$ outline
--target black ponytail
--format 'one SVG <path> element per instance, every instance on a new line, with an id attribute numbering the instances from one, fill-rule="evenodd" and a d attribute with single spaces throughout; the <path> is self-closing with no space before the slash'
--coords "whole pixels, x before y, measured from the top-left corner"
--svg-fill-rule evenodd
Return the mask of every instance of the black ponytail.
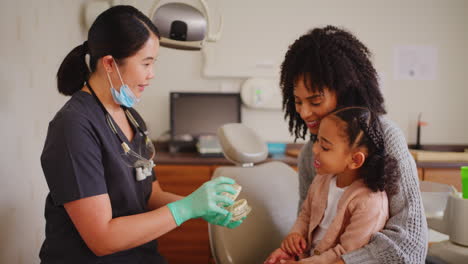
<path id="1" fill-rule="evenodd" d="M 72 50 L 65 58 L 61 64 L 57 73 L 57 83 L 58 89 L 60 93 L 68 96 L 71 95 L 82 88 L 85 82 L 88 78 L 90 73 L 85 61 L 85 57 L 88 51 L 87 42 L 85 42 Z"/>
<path id="2" fill-rule="evenodd" d="M 398 174 L 396 169 L 397 163 L 396 159 L 395 159 L 383 150 L 379 149 L 379 150 L 374 151 L 372 155 L 369 155 L 361 169 L 361 174 L 367 186 L 374 191 L 386 191 L 388 195 L 392 195 L 397 193 L 398 191 L 399 174 Z"/>
<path id="3" fill-rule="evenodd" d="M 85 82 L 96 69 L 98 59 L 108 55 L 112 55 L 118 64 L 123 60 L 137 53 L 151 36 L 151 33 L 160 39 L 159 31 L 149 18 L 137 9 L 131 6 L 120 5 L 109 8 L 98 16 L 89 30 L 88 35 L 88 40 L 81 45 L 73 49 L 66 57 L 60 66 L 57 75 L 58 91 L 65 95 L 71 95 L 82 88 Z M 89 68 L 85 61 L 86 54 L 89 54 Z"/>

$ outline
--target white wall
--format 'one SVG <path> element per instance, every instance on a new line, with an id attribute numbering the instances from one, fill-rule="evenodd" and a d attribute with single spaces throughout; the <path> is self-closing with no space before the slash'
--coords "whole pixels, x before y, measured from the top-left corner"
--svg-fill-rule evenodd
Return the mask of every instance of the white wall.
<path id="1" fill-rule="evenodd" d="M 375 63 L 378 71 L 384 74 L 384 91 L 390 116 L 405 130 L 410 141 L 414 141 L 414 120 L 416 112 L 423 111 L 424 119 L 431 124 L 423 130 L 423 143 L 468 143 L 468 129 L 466 101 L 468 94 L 465 83 L 468 40 L 468 2 L 462 0 L 440 1 L 392 1 L 392 5 L 374 1 L 353 1 L 354 7 L 327 1 L 288 1 L 295 4 L 283 10 L 281 19 L 268 12 L 261 12 L 269 2 L 271 6 L 281 5 L 278 1 L 257 0 L 253 1 L 243 0 L 234 1 L 224 0 L 216 3 L 225 15 L 225 37 L 229 39 L 235 34 L 243 40 L 243 34 L 252 34 L 250 21 L 254 19 L 252 12 L 248 12 L 248 7 L 258 10 L 255 17 L 284 25 L 295 16 L 295 10 L 306 8 L 311 9 L 310 24 L 307 28 L 331 22 L 347 22 L 345 26 L 357 34 L 375 54 Z M 85 40 L 85 35 L 80 24 L 83 4 L 89 1 L 63 0 L 0 0 L 0 92 L 0 117 L 2 121 L 0 165 L 0 263 L 39 263 L 37 255 L 43 239 L 44 229 L 43 209 L 47 188 L 39 161 L 49 120 L 67 99 L 56 92 L 55 75 L 58 67 L 63 58 L 71 49 Z M 205 91 L 238 90 L 244 78 L 205 78 L 201 76 L 203 61 L 200 52 L 179 51 L 162 48 L 156 69 L 156 77 L 151 87 L 146 90 L 143 101 L 138 107 L 149 124 L 155 138 L 169 128 L 168 95 L 169 91 Z M 435 45 L 439 51 L 439 79 L 435 81 L 393 81 L 392 51 L 395 44 L 426 44 Z M 281 111 L 263 111 L 243 109 L 244 122 L 257 130 L 266 140 L 292 141 Z M 152 4 L 145 1 L 137 1 L 143 11 L 148 11 Z M 250 39 L 251 46 L 261 46 L 263 39 L 259 37 Z"/>
<path id="2" fill-rule="evenodd" d="M 373 60 L 378 73 L 382 76 L 382 83 L 387 108 L 390 118 L 396 121 L 403 130 L 409 142 L 416 142 L 416 121 L 419 111 L 423 116 L 423 120 L 430 124 L 422 130 L 422 144 L 468 144 L 468 120 L 465 116 L 468 112 L 464 104 L 468 94 L 465 79 L 467 72 L 465 64 L 468 58 L 468 2 L 464 0 L 411 0 L 378 1 L 370 0 L 344 1 L 337 0 L 323 1 L 297 0 L 293 1 L 249 0 L 225 1 L 209 1 L 212 5 L 211 11 L 216 15 L 216 9 L 222 10 L 224 21 L 224 30 L 220 41 L 207 46 L 209 64 L 207 70 L 211 76 L 230 76 L 230 79 L 216 78 L 205 81 L 201 75 L 204 60 L 200 52 L 186 52 L 174 51 L 162 48 L 158 64 L 158 72 L 152 89 L 148 89 L 140 108 L 147 118 L 155 137 L 168 129 L 168 93 L 175 90 L 208 91 L 221 91 L 227 86 L 234 90 L 239 90 L 239 86 L 249 74 L 255 76 L 275 76 L 287 48 L 297 37 L 314 27 L 330 24 L 344 27 L 351 31 L 368 46 L 374 55 Z M 402 45 L 431 46 L 437 50 L 438 60 L 437 80 L 395 80 L 394 75 L 394 49 Z M 277 141 L 291 141 L 281 111 L 263 111 L 244 109 L 244 122 L 258 131 L 266 140 Z M 152 6 L 139 3 L 142 10 L 150 10 Z"/>
<path id="3" fill-rule="evenodd" d="M 31 263 L 39 263 L 38 252 L 43 239 L 45 226 L 44 217 L 44 206 L 47 187 L 42 171 L 39 158 L 43 147 L 48 123 L 61 105 L 65 102 L 66 98 L 58 94 L 55 79 L 55 75 L 59 65 L 65 54 L 84 40 L 80 25 L 80 11 L 83 1 L 69 0 L 65 1 L 61 0 L 48 1 L 22 0 L 9 1 L 1 0 L 0 5 L 0 30 L 1 34 L 0 49 L 0 118 L 2 122 L 0 133 L 1 142 L 0 161 L 0 263 L 22 264 Z"/>

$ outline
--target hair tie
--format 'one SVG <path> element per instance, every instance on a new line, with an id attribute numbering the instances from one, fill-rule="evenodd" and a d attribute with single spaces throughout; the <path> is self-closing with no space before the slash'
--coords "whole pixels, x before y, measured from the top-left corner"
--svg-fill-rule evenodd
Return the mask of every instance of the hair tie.
<path id="1" fill-rule="evenodd" d="M 90 62 L 91 56 L 89 50 L 88 43 L 87 39 L 86 41 L 84 41 L 82 45 L 84 52 L 84 61 L 86 65 L 88 72 L 91 72 Z"/>
<path id="2" fill-rule="evenodd" d="M 87 54 L 89 50 L 88 43 L 87 39 L 86 41 L 84 41 L 82 45 L 84 50 L 85 50 L 86 55 Z"/>

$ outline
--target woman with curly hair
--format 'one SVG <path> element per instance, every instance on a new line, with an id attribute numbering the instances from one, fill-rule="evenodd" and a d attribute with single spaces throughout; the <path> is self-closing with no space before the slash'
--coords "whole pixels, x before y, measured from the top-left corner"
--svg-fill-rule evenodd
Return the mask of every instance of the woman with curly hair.
<path id="1" fill-rule="evenodd" d="M 279 255 L 281 260 L 293 260 L 296 256 L 300 258 L 302 263 L 332 263 L 338 261 L 341 255 L 362 247 L 368 243 L 372 235 L 382 229 L 389 215 L 388 201 L 387 194 L 394 194 L 398 191 L 397 184 L 400 175 L 395 170 L 396 163 L 394 158 L 386 154 L 380 122 L 368 109 L 360 107 L 348 107 L 336 111 L 323 118 L 313 147 L 314 161 L 313 165 L 317 173 L 311 185 L 298 217 L 291 231 L 283 241 L 280 248 L 275 251 L 272 257 Z M 268 259 L 265 263 L 276 263 L 278 259 L 272 260 Z"/>
<path id="2" fill-rule="evenodd" d="M 348 31 L 331 26 L 314 29 L 296 40 L 289 48 L 282 63 L 280 81 L 283 97 L 283 108 L 285 112 L 285 118 L 289 123 L 289 130 L 295 137 L 304 139 L 309 134 L 311 140 L 304 145 L 298 158 L 299 178 L 300 208 L 307 194 L 309 187 L 318 171 L 314 166 L 313 140 L 316 136 L 322 119 L 329 113 L 338 108 L 353 106 L 365 107 L 377 115 L 381 123 L 383 143 L 387 154 L 396 160 L 395 173 L 399 174 L 398 192 L 388 196 L 389 208 L 389 218 L 382 230 L 372 235 L 369 244 L 357 250 L 343 254 L 338 262 L 355 263 L 424 263 L 427 250 L 427 227 L 419 187 L 416 165 L 408 150 L 408 146 L 401 130 L 385 116 L 384 100 L 378 85 L 377 74 L 370 60 L 371 54 L 367 47 Z"/>

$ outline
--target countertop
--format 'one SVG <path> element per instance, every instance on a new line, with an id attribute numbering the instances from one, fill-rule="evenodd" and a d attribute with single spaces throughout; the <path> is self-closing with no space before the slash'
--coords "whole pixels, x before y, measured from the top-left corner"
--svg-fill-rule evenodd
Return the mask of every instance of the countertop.
<path id="1" fill-rule="evenodd" d="M 409 145 L 409 149 L 415 160 L 419 168 L 459 168 L 462 166 L 468 166 L 468 145 L 422 145 L 419 149 L 415 149 L 415 145 Z"/>
<path id="2" fill-rule="evenodd" d="M 458 169 L 463 166 L 468 166 L 468 162 L 420 162 L 416 161 L 416 164 L 418 168 L 429 169 L 433 168 L 446 169 Z"/>
<path id="3" fill-rule="evenodd" d="M 155 164 L 174 165 L 233 165 L 233 163 L 225 158 L 221 156 L 217 157 L 202 157 L 199 153 L 195 152 L 186 152 L 172 153 L 168 151 L 167 145 L 161 144 L 156 144 L 156 154 L 154 160 Z M 283 154 L 284 155 L 271 155 L 262 163 L 272 161 L 280 161 L 292 166 L 297 166 L 297 158 L 295 157 Z M 301 144 L 289 144 L 288 148 L 300 148 Z"/>
<path id="4" fill-rule="evenodd" d="M 232 162 L 223 157 L 203 157 L 196 152 L 188 152 L 170 153 L 168 149 L 167 143 L 155 143 L 156 149 L 156 154 L 154 160 L 156 164 L 173 165 L 232 165 Z M 285 152 L 291 154 L 294 156 L 283 154 L 285 155 L 279 155 L 269 156 L 265 162 L 272 161 L 280 161 L 292 166 L 297 166 L 297 158 L 293 155 L 297 155 L 303 144 L 288 144 Z M 417 167 L 420 168 L 459 168 L 462 166 L 468 166 L 468 162 L 430 162 L 416 161 Z M 463 145 L 443 145 L 446 147 L 431 144 L 430 149 L 451 150 L 460 151 L 460 150 L 468 147 Z"/>

